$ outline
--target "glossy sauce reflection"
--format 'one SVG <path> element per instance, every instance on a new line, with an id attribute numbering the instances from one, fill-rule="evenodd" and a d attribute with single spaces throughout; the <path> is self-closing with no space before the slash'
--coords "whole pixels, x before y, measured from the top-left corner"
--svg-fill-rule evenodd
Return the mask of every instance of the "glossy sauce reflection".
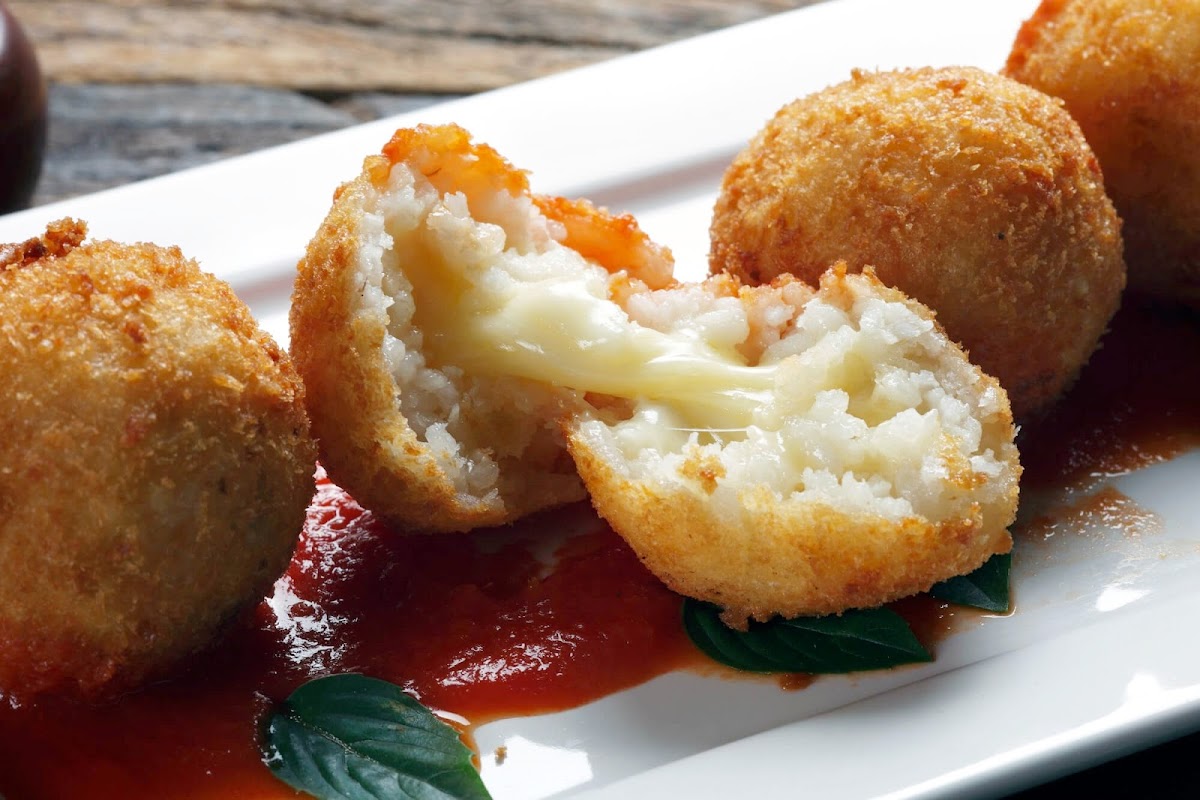
<path id="1" fill-rule="evenodd" d="M 700 660 L 679 626 L 680 601 L 643 568 L 624 542 L 583 508 L 547 514 L 521 527 L 521 535 L 500 531 L 468 535 L 402 536 L 386 528 L 334 485 L 322 481 L 294 560 L 274 592 L 217 651 L 194 662 L 185 674 L 102 707 L 46 700 L 29 707 L 0 709 L 0 793 L 9 798 L 74 797 L 292 797 L 258 761 L 255 726 L 268 706 L 311 677 L 337 672 L 361 672 L 400 684 L 432 708 L 445 710 L 474 724 L 493 718 L 569 708 Z M 533 547 L 561 524 L 581 526 L 588 530 L 566 539 L 550 571 Z"/>
<path id="2" fill-rule="evenodd" d="M 1164 461 L 1200 446 L 1200 315 L 1194 312 L 1153 308 L 1128 298 L 1071 392 L 1045 418 L 1024 426 L 1018 439 L 1024 471 L 1021 488 L 1048 488 L 1080 486 Z"/>

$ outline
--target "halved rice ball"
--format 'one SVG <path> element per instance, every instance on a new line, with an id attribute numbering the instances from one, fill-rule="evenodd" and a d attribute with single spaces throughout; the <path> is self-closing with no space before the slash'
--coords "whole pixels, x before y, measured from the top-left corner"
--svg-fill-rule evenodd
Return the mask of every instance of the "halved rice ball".
<path id="1" fill-rule="evenodd" d="M 867 274 L 847 276 L 844 265 L 828 274 L 817 291 L 789 278 L 751 289 L 724 275 L 694 286 L 673 283 L 669 253 L 653 245 L 628 217 L 614 217 L 585 203 L 533 197 L 523 175 L 454 126 L 401 130 L 358 180 L 344 187 L 300 269 L 292 318 L 293 353 L 309 390 L 310 410 L 328 470 L 369 508 L 413 527 L 448 530 L 494 524 L 589 492 L 597 509 L 666 583 L 681 593 L 723 604 L 728 621 L 828 612 L 883 603 L 970 570 L 1008 546 L 1020 472 L 1007 396 L 937 326 L 928 310 Z"/>
<path id="2" fill-rule="evenodd" d="M 747 362 L 774 375 L 750 411 L 712 429 L 685 418 L 677 407 L 648 400 L 638 402 L 627 416 L 599 414 L 574 420 L 570 448 L 598 511 L 626 538 L 649 568 L 676 591 L 724 606 L 726 622 L 832 613 L 853 607 L 871 607 L 928 589 L 934 582 L 971 571 L 1012 545 L 1007 530 L 1015 511 L 1020 471 L 1009 404 L 998 383 L 968 362 L 960 348 L 948 340 L 925 307 L 882 285 L 871 272 L 848 276 L 843 265 L 825 274 L 816 293 L 788 280 L 735 293 L 717 278 L 701 286 L 646 293 L 625 304 L 635 321 L 663 329 L 698 333 L 692 310 L 725 289 L 725 328 L 741 327 L 747 337 L 732 344 Z"/>

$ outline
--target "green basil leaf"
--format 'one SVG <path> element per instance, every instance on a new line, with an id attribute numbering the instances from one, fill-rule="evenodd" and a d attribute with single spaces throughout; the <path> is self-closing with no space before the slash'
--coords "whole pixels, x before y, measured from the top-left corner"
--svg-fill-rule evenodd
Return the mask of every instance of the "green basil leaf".
<path id="1" fill-rule="evenodd" d="M 286 784 L 322 800 L 377 800 L 382 797 L 406 800 L 484 800 L 490 796 L 471 760 L 473 752 L 462 742 L 459 733 L 394 684 L 354 674 L 340 674 L 312 680 L 295 690 L 285 703 L 279 704 L 267 718 L 261 750 L 265 764 Z"/>
<path id="2" fill-rule="evenodd" d="M 685 597 L 683 607 L 683 622 L 686 633 L 701 651 L 718 662 L 742 671 L 761 672 L 787 671 L 777 660 L 763 654 L 761 647 L 752 646 L 750 642 L 751 637 L 744 633 L 729 628 L 719 619 L 720 609 L 716 606 Z"/>
<path id="3" fill-rule="evenodd" d="M 1009 586 L 1010 582 L 1011 554 L 994 555 L 975 571 L 964 576 L 959 576 L 937 584 L 930 589 L 929 594 L 934 598 L 955 604 L 974 607 L 993 612 L 1007 613 L 1010 608 Z"/>
<path id="4" fill-rule="evenodd" d="M 842 673 L 877 669 L 933 660 L 902 617 L 889 609 L 851 610 L 836 616 L 777 618 L 765 623 L 751 622 L 746 632 L 729 629 L 720 620 L 720 607 L 686 598 L 683 607 L 684 629 L 700 650 L 718 662 L 744 671 L 769 672 Z"/>

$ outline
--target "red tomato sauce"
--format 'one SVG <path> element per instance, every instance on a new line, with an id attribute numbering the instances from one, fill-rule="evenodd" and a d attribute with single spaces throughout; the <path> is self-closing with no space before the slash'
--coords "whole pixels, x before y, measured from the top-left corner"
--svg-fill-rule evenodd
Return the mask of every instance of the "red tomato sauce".
<path id="1" fill-rule="evenodd" d="M 51 699 L 17 707 L 0 699 L 0 794 L 11 800 L 50 798 L 278 798 L 295 796 L 259 762 L 257 728 L 269 708 L 309 678 L 337 672 L 359 672 L 398 683 L 431 707 L 464 717 L 470 726 L 496 717 L 529 714 L 574 707 L 672 670 L 708 664 L 687 640 L 679 623 L 680 601 L 643 568 L 626 545 L 583 507 L 545 514 L 509 530 L 434 536 L 406 536 L 390 530 L 333 485 L 322 480 L 292 564 L 271 597 L 255 608 L 214 651 L 192 660 L 184 672 L 112 703 L 96 706 Z M 1200 329 L 1194 315 L 1163 313 L 1132 305 L 1123 310 L 1071 394 L 1047 418 L 1024 428 L 1020 439 L 1026 486 L 1060 486 L 1127 471 L 1171 457 L 1200 444 Z M 980 614 L 916 597 L 895 606 L 928 646 Z M 555 554 L 538 554 L 548 541 L 558 542 L 564 529 L 576 531 Z M 779 678 L 784 690 L 808 686 L 805 675 Z"/>
<path id="2" fill-rule="evenodd" d="M 1200 315 L 1192 311 L 1155 308 L 1128 297 L 1073 389 L 1045 417 L 1023 427 L 1018 440 L 1024 472 L 1022 488 L 1048 488 L 1085 483 L 1162 462 L 1200 445 Z"/>
<path id="3" fill-rule="evenodd" d="M 185 673 L 103 706 L 45 699 L 20 708 L 0 707 L 0 793 L 8 798 L 293 797 L 258 760 L 257 728 L 268 708 L 311 677 L 340 672 L 359 672 L 400 684 L 427 705 L 466 718 L 471 725 L 492 718 L 570 708 L 701 660 L 679 625 L 680 599 L 649 574 L 621 539 L 582 507 L 542 515 L 511 531 L 486 531 L 470 535 L 403 536 L 391 531 L 334 485 L 322 480 L 293 562 L 273 592 L 216 651 L 194 660 Z M 535 551 L 563 525 L 584 529 L 560 546 L 551 567 Z"/>

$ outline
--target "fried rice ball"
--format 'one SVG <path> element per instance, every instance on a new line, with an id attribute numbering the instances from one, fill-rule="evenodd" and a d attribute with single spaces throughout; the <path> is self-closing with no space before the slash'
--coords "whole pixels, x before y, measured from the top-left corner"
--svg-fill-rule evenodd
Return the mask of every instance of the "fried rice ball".
<path id="1" fill-rule="evenodd" d="M 508 523 L 535 511 L 583 499 L 585 493 L 566 450 L 561 425 L 563 396 L 537 383 L 466 371 L 442 356 L 440 329 L 451 325 L 462 308 L 416 305 L 414 295 L 425 288 L 413 282 L 455 280 L 442 262 L 477 261 L 496 248 L 535 258 L 546 250 L 562 249 L 554 237 L 570 237 L 582 253 L 615 248 L 640 278 L 659 286 L 670 280 L 673 264 L 669 251 L 652 243 L 630 217 L 614 217 L 582 203 L 530 196 L 527 177 L 487 146 L 475 146 L 462 128 L 446 126 L 399 130 L 381 155 L 367 158 L 362 175 L 339 188 L 332 209 L 300 262 L 290 311 L 291 353 L 308 390 L 308 406 L 322 461 L 331 478 L 372 511 L 401 527 L 426 531 L 459 531 Z M 472 213 L 484 233 L 476 237 L 469 229 Z"/>
<path id="2" fill-rule="evenodd" d="M 1006 75 L 1064 100 L 1069 113 L 1077 120 L 1103 167 L 1106 188 L 1124 221 L 1125 256 L 1131 289 L 1166 300 L 1181 301 L 1200 308 L 1200 0 L 1046 0 L 1021 28 L 1005 67 Z"/>
<path id="3" fill-rule="evenodd" d="M 300 270 L 291 338 L 309 393 L 324 452 L 370 459 L 367 475 L 396 471 L 385 491 L 358 499 L 419 526 L 447 529 L 494 522 L 494 514 L 470 515 L 493 497 L 504 518 L 543 503 L 580 496 L 572 459 L 595 506 L 657 576 L 678 592 L 721 604 L 731 625 L 782 615 L 817 614 L 884 603 L 972 569 L 1009 546 L 1020 470 L 1006 393 L 945 336 L 928 310 L 867 274 L 828 273 L 817 290 L 785 275 L 767 287 L 743 287 L 729 275 L 688 286 L 671 281 L 666 257 L 632 223 L 579 202 L 533 197 L 522 174 L 454 126 L 399 130 L 381 157 L 368 158 L 363 176 L 343 188 Z"/>
<path id="4" fill-rule="evenodd" d="M 725 623 L 741 628 L 748 619 L 820 615 L 874 606 L 930 589 L 933 583 L 974 570 L 992 555 L 1010 550 L 1020 471 L 1011 412 L 1003 388 L 979 370 L 936 324 L 930 310 L 879 282 L 871 271 L 849 276 L 843 263 L 821 277 L 817 292 L 785 275 L 769 285 L 742 289 L 730 278 L 631 296 L 623 305 L 634 323 L 700 340 L 716 349 L 733 348 L 746 368 L 773 373 L 751 412 L 699 415 L 687 405 L 639 398 L 625 414 L 580 415 L 570 423 L 570 447 L 595 507 L 626 540 L 650 569 L 675 591 L 723 606 Z"/>
<path id="5" fill-rule="evenodd" d="M 757 284 L 789 272 L 814 285 L 830 265 L 843 258 L 854 271 L 872 265 L 881 280 L 933 308 L 948 334 L 967 349 L 972 360 L 1006 387 L 1017 418 L 1027 417 L 1050 405 L 1072 381 L 1093 351 L 1118 305 L 1125 279 L 1119 220 L 1105 192 L 1100 169 L 1080 130 L 1058 101 L 1014 81 L 971 68 L 931 68 L 878 73 L 855 72 L 850 79 L 784 106 L 726 170 L 711 226 L 710 268 Z"/>
<path id="6" fill-rule="evenodd" d="M 161 673 L 186 655 L 205 647 L 240 610 L 260 599 L 289 562 L 313 489 L 315 453 L 302 403 L 302 387 L 285 354 L 257 328 L 248 310 L 225 285 L 173 249 L 85 240 L 85 226 L 70 219 L 53 224 L 42 238 L 0 248 L 0 482 L 0 696 L 25 697 L 53 691 L 92 698 L 120 692 Z"/>

